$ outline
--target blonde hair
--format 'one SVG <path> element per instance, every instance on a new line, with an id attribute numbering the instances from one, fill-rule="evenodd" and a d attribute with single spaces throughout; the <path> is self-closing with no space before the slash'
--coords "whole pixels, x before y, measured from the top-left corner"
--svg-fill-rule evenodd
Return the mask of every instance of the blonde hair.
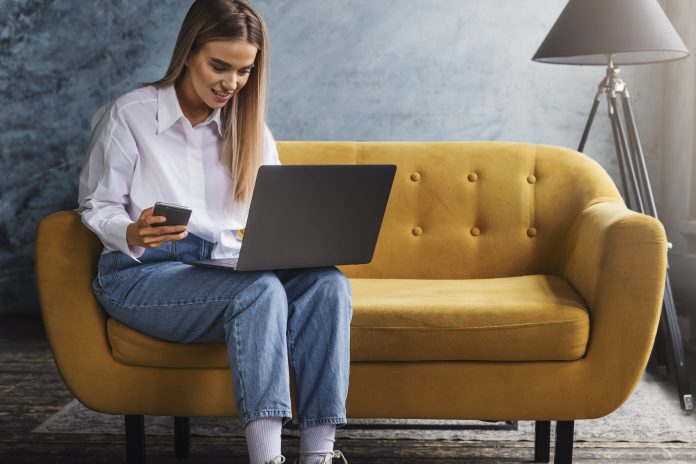
<path id="1" fill-rule="evenodd" d="M 268 36 L 266 26 L 259 12 L 244 0 L 196 0 L 190 8 L 183 21 L 167 72 L 162 79 L 142 85 L 152 85 L 158 88 L 175 84 L 184 74 L 186 61 L 190 54 L 197 51 L 207 42 L 218 40 L 243 39 L 257 47 L 258 51 L 246 85 L 222 108 L 221 119 L 224 130 L 224 139 L 221 160 L 233 182 L 234 188 L 231 201 L 244 208 L 248 208 L 258 168 L 263 163 L 263 148 L 267 103 L 266 99 L 268 82 Z"/>

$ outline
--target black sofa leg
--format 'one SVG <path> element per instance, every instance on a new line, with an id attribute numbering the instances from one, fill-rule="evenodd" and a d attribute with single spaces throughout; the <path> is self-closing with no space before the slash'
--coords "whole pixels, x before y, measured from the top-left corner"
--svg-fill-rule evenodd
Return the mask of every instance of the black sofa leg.
<path id="1" fill-rule="evenodd" d="M 125 415 L 126 443 L 127 464 L 145 464 L 146 462 L 145 440 L 144 415 Z"/>
<path id="2" fill-rule="evenodd" d="M 534 463 L 548 463 L 550 459 L 550 421 L 535 421 L 535 452 Z"/>
<path id="3" fill-rule="evenodd" d="M 187 458 L 189 456 L 190 446 L 190 422 L 189 417 L 174 417 L 175 441 L 175 454 L 176 458 L 181 459 Z"/>
<path id="4" fill-rule="evenodd" d="M 574 421 L 570 421 L 557 421 L 556 426 L 556 436 L 554 458 L 554 464 L 572 464 Z"/>

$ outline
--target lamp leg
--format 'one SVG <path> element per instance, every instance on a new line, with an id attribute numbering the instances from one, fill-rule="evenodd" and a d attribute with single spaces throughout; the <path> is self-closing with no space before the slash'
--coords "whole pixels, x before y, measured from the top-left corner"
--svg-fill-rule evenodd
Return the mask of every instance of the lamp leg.
<path id="1" fill-rule="evenodd" d="M 649 209 L 643 212 L 659 219 L 657 213 L 653 194 L 650 185 L 649 178 L 642 148 L 638 135 L 627 89 L 622 93 L 622 101 L 627 130 L 631 144 L 634 148 L 636 164 L 641 182 L 641 189 L 646 200 L 645 204 Z"/>
<path id="2" fill-rule="evenodd" d="M 632 203 L 626 177 L 624 162 L 625 154 L 625 146 L 622 142 L 622 139 L 620 131 L 620 123 L 615 108 L 615 99 L 613 103 L 609 98 L 608 105 L 609 115 L 614 141 L 620 172 L 623 197 L 628 207 L 632 210 Z"/>
<path id="3" fill-rule="evenodd" d="M 623 112 L 626 122 L 626 132 L 628 136 L 630 147 L 630 151 L 633 156 L 633 162 L 636 167 L 638 184 L 645 209 L 642 212 L 657 218 L 656 208 L 650 184 L 642 148 L 639 138 L 629 98 L 628 89 L 621 93 Z"/>
<path id="4" fill-rule="evenodd" d="M 688 412 L 692 412 L 694 407 L 684 352 L 682 336 L 678 323 L 668 271 L 666 278 L 665 295 L 663 301 L 663 309 L 661 317 L 666 319 L 666 326 L 669 336 L 669 341 L 671 345 L 668 350 L 668 363 L 673 370 L 678 389 L 680 402 L 682 409 Z"/>
<path id="5" fill-rule="evenodd" d="M 614 137 L 617 138 L 621 148 L 621 153 L 619 153 L 620 167 L 623 167 L 622 176 L 622 180 L 624 180 L 626 168 L 628 171 L 628 179 L 632 193 L 637 203 L 638 211 L 643 212 L 644 210 L 643 203 L 638 186 L 635 169 L 632 162 L 626 135 L 621 119 L 615 94 L 609 97 L 610 105 L 610 115 L 615 130 Z"/>
<path id="6" fill-rule="evenodd" d="M 596 95 L 587 120 L 579 146 L 578 151 L 583 152 L 585 144 L 589 135 L 590 130 L 593 123 L 596 112 L 601 99 L 602 90 L 600 89 Z"/>

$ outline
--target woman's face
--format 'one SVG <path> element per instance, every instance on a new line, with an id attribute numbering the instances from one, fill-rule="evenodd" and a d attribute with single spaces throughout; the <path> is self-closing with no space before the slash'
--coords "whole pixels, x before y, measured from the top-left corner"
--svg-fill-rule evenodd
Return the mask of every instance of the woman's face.
<path id="1" fill-rule="evenodd" d="M 188 61 L 188 70 L 186 78 L 197 95 L 208 107 L 213 109 L 223 107 L 235 95 L 242 89 L 247 82 L 257 53 L 257 47 L 242 39 L 234 39 L 207 42 L 198 51 L 191 54 Z"/>

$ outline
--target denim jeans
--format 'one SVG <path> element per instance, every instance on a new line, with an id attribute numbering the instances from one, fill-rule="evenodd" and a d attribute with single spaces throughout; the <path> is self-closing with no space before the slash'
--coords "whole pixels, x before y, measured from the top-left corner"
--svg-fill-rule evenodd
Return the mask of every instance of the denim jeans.
<path id="1" fill-rule="evenodd" d="M 352 294 L 349 280 L 336 267 L 326 267 L 265 271 L 236 271 L 192 266 L 179 262 L 184 259 L 209 259 L 214 244 L 190 233 L 183 240 L 166 242 L 157 248 L 146 248 L 138 263 L 120 251 L 105 253 L 99 258 L 98 273 L 92 285 L 95 296 L 110 316 L 134 329 L 162 340 L 184 343 L 207 342 L 226 342 L 233 383 L 233 392 L 242 426 L 257 418 L 270 416 L 283 418 L 283 426 L 292 419 L 289 379 L 291 368 L 294 374 L 299 427 L 326 424 L 346 425 L 347 421 L 345 407 L 349 383 L 350 325 L 352 318 Z"/>

